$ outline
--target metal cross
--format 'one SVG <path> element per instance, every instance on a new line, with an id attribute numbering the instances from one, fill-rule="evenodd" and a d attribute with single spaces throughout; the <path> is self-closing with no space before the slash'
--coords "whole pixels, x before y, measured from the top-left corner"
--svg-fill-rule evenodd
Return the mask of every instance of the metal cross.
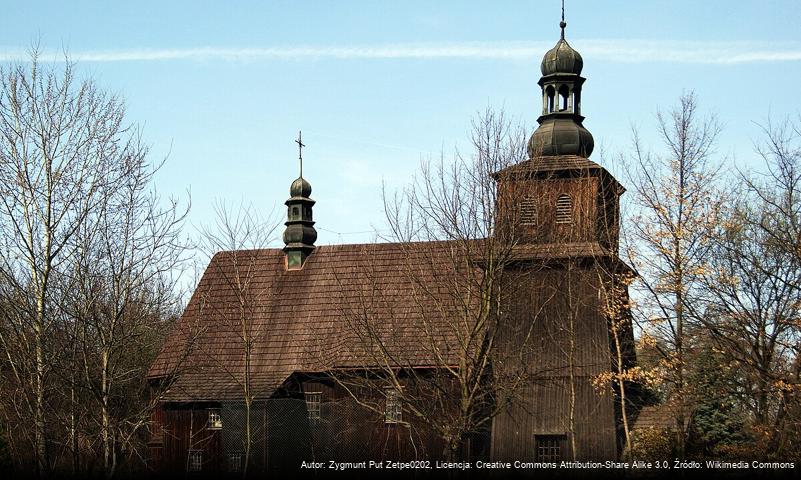
<path id="1" fill-rule="evenodd" d="M 302 148 L 306 146 L 302 142 L 302 135 L 300 130 L 298 136 L 298 137 L 295 141 L 298 145 L 299 150 L 300 172 L 300 177 L 302 178 L 303 165 L 302 152 Z"/>

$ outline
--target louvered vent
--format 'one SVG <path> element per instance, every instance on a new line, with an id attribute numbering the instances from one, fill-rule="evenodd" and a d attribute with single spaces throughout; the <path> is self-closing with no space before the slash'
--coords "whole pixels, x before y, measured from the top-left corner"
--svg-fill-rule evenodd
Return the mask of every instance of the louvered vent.
<path id="1" fill-rule="evenodd" d="M 572 223 L 572 200 L 567 194 L 563 194 L 558 197 L 556 205 L 556 223 L 565 224 Z"/>
<path id="2" fill-rule="evenodd" d="M 526 196 L 522 201 L 520 205 L 520 223 L 524 225 L 537 225 L 537 214 L 536 203 L 533 196 Z"/>

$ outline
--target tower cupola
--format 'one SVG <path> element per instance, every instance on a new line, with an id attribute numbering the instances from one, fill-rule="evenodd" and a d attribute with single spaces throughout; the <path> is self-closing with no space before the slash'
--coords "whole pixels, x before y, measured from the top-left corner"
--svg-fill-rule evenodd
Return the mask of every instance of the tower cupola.
<path id="1" fill-rule="evenodd" d="M 542 76 L 538 83 L 542 90 L 543 107 L 541 116 L 537 119 L 539 126 L 529 139 L 528 146 L 529 157 L 571 155 L 588 158 L 593 151 L 594 143 L 591 133 L 583 127 L 582 122 L 584 118 L 581 114 L 581 91 L 585 78 L 580 76 L 583 66 L 583 60 L 580 54 L 568 44 L 565 38 L 565 22 L 563 17 L 560 23 L 561 36 L 556 45 L 544 55 L 541 65 Z"/>
<path id="2" fill-rule="evenodd" d="M 312 208 L 315 203 L 310 197 L 312 190 L 310 183 L 303 178 L 302 157 L 302 150 L 305 146 L 302 142 L 301 132 L 296 141 L 299 147 L 300 175 L 290 186 L 290 197 L 285 203 L 288 209 L 287 214 L 286 228 L 283 235 L 287 269 L 294 270 L 302 268 L 305 261 L 315 248 L 314 243 L 317 237 L 317 233 L 314 227 Z"/>

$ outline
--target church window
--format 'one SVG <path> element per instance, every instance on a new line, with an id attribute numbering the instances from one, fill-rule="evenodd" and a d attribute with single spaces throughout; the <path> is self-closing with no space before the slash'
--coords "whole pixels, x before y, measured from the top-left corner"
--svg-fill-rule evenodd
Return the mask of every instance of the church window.
<path id="1" fill-rule="evenodd" d="M 520 204 L 520 223 L 524 225 L 537 225 L 537 211 L 535 199 L 530 195 L 525 197 Z"/>
<path id="2" fill-rule="evenodd" d="M 220 411 L 216 409 L 211 409 L 208 413 L 208 429 L 213 430 L 217 430 L 222 429 L 223 425 L 220 413 Z"/>
<path id="3" fill-rule="evenodd" d="M 556 223 L 560 223 L 565 224 L 573 222 L 572 217 L 572 201 L 569 195 L 563 194 L 558 197 L 556 204 Z"/>
<path id="4" fill-rule="evenodd" d="M 228 471 L 232 473 L 236 473 L 241 472 L 242 468 L 242 463 L 243 456 L 242 452 L 233 452 L 227 454 L 228 460 Z"/>
<path id="5" fill-rule="evenodd" d="M 150 443 L 157 444 L 163 443 L 163 428 L 162 421 L 160 417 L 156 417 L 151 424 L 150 434 L 151 433 L 150 439 Z"/>
<path id="6" fill-rule="evenodd" d="M 187 470 L 191 472 L 198 472 L 202 470 L 203 456 L 202 457 L 203 451 L 201 450 L 189 450 L 188 454 L 187 465 Z"/>
<path id="7" fill-rule="evenodd" d="M 537 462 L 558 462 L 562 460 L 563 455 L 566 445 L 566 435 L 535 435 L 535 446 L 536 450 L 535 454 Z"/>
<path id="8" fill-rule="evenodd" d="M 322 392 L 304 392 L 305 400 L 308 413 L 308 417 L 310 421 L 315 422 L 320 420 L 321 416 L 321 400 Z"/>
<path id="9" fill-rule="evenodd" d="M 400 423 L 402 420 L 402 403 L 399 392 L 394 388 L 387 388 L 385 392 L 386 396 L 385 415 L 385 424 L 391 424 Z"/>

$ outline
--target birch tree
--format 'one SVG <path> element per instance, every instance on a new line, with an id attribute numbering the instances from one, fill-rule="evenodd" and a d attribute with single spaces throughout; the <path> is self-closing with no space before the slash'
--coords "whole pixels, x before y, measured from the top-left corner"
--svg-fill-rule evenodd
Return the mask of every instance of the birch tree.
<path id="1" fill-rule="evenodd" d="M 130 131 L 124 123 L 124 108 L 120 99 L 100 89 L 91 80 L 77 80 L 73 65 L 68 62 L 61 68 L 42 64 L 34 51 L 30 63 L 0 68 L 0 221 L 2 225 L 0 252 L 0 274 L 4 283 L 4 302 L 10 307 L 4 310 L 3 344 L 6 367 L 12 372 L 21 404 L 33 424 L 32 448 L 35 453 L 36 471 L 41 475 L 49 471 L 48 442 L 48 401 L 53 361 L 59 353 L 51 349 L 51 339 L 64 291 L 56 284 L 76 254 L 76 236 L 97 204 L 104 202 L 103 195 L 126 175 L 128 157 L 137 155 L 137 145 L 129 141 Z"/>
<path id="2" fill-rule="evenodd" d="M 4 378 L 3 414 L 11 422 L 16 451 L 22 452 L 17 464 L 33 458 L 33 466 L 24 468 L 44 477 L 71 450 L 73 473 L 78 473 L 80 436 L 88 446 L 97 431 L 104 473 L 113 476 L 118 464 L 117 453 L 128 450 L 148 420 L 144 376 L 161 338 L 161 329 L 175 314 L 174 268 L 179 264 L 184 245 L 179 233 L 185 212 L 173 202 L 165 202 L 152 192 L 153 176 L 158 167 L 147 162 L 148 151 L 136 126 L 126 123 L 123 99 L 98 87 L 91 79 L 79 79 L 71 61 L 43 64 L 34 49 L 29 63 L 0 67 L 0 297 L 2 321 L 0 332 Z M 85 423 L 95 419 L 97 429 Z"/>
<path id="3" fill-rule="evenodd" d="M 124 177 L 104 192 L 78 233 L 76 254 L 70 282 L 72 296 L 66 309 L 74 326 L 73 344 L 79 352 L 74 366 L 82 376 L 80 387 L 89 392 L 95 408 L 86 413 L 98 423 L 104 473 L 106 477 L 114 476 L 120 461 L 118 454 L 134 450 L 136 432 L 146 425 L 151 405 L 146 390 L 145 374 L 162 340 L 162 332 L 177 315 L 179 306 L 176 283 L 188 244 L 181 236 L 181 227 L 189 207 L 180 208 L 175 200 L 165 202 L 150 189 L 157 167 L 147 163 L 147 149 L 142 147 L 138 134 L 130 138 L 130 153 L 124 159 Z"/>
<path id="4" fill-rule="evenodd" d="M 218 260 L 210 263 L 209 268 L 216 268 L 214 274 L 223 284 L 216 286 L 226 293 L 229 300 L 215 303 L 213 308 L 204 308 L 202 315 L 213 316 L 217 322 L 234 332 L 238 343 L 240 359 L 232 362 L 228 357 L 211 359 L 230 376 L 240 390 L 239 394 L 244 406 L 244 429 L 242 443 L 244 454 L 243 477 L 247 476 L 255 438 L 258 432 L 254 431 L 253 407 L 259 393 L 254 386 L 252 365 L 255 345 L 260 341 L 263 332 L 255 322 L 254 307 L 270 300 L 263 295 L 275 295 L 267 285 L 255 283 L 264 279 L 259 276 L 259 269 L 264 267 L 257 262 L 257 249 L 264 247 L 273 241 L 278 223 L 273 214 L 261 215 L 254 207 L 242 205 L 237 209 L 233 209 L 218 201 L 215 205 L 215 225 L 203 227 L 200 231 L 202 249 L 210 260 L 214 255 L 220 255 Z M 207 296 L 209 291 L 200 293 Z"/>

